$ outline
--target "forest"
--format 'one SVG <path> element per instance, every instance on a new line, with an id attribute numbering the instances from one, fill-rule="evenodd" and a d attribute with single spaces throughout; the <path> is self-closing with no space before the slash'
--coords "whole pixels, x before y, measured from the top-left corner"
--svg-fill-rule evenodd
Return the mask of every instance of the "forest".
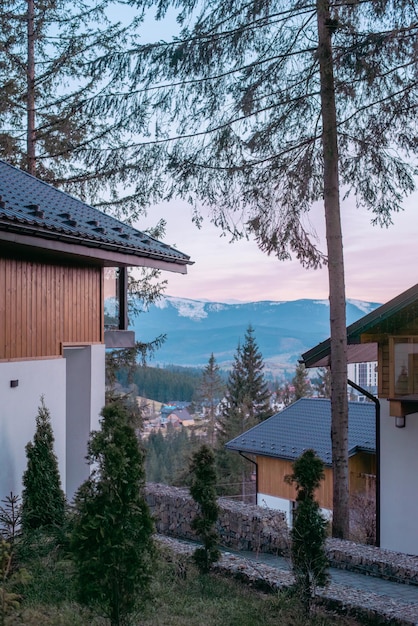
<path id="1" fill-rule="evenodd" d="M 174 401 L 191 402 L 197 400 L 201 383 L 202 373 L 202 369 L 177 366 L 173 365 L 162 368 L 137 365 L 132 373 L 125 369 L 118 370 L 117 377 L 118 381 L 124 388 L 133 383 L 137 388 L 137 395 L 163 403 Z"/>

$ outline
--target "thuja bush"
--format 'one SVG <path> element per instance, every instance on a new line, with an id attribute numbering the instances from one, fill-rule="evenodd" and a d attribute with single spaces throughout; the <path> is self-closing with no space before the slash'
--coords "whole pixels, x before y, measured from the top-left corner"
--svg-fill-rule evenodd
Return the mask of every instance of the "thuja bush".
<path id="1" fill-rule="evenodd" d="M 189 469 L 192 476 L 190 490 L 191 495 L 199 507 L 199 511 L 192 521 L 191 525 L 203 543 L 203 547 L 195 550 L 193 558 L 201 573 L 207 573 L 210 569 L 213 563 L 219 560 L 220 553 L 217 547 L 218 539 L 217 533 L 215 527 L 219 512 L 216 495 L 216 482 L 215 459 L 213 452 L 207 445 L 202 445 L 192 458 Z"/>
<path id="2" fill-rule="evenodd" d="M 153 524 L 144 495 L 145 478 L 143 454 L 126 412 L 120 405 L 112 404 L 105 407 L 102 412 L 101 430 L 92 433 L 88 446 L 88 458 L 93 468 L 90 478 L 82 484 L 75 496 L 73 527 L 70 545 L 76 568 L 76 582 L 80 601 L 95 608 L 110 619 L 112 626 L 128 623 L 148 595 L 155 553 L 152 537 Z"/>
<path id="3" fill-rule="evenodd" d="M 54 437 L 51 422 L 50 412 L 46 407 L 42 396 L 36 419 L 36 429 L 33 440 L 26 445 L 27 467 L 23 476 L 23 486 L 21 516 L 22 528 L 24 532 L 44 527 L 62 527 L 65 521 L 66 507 L 66 500 L 61 485 L 57 458 L 54 452 Z"/>
<path id="4" fill-rule="evenodd" d="M 295 484 L 297 492 L 295 517 L 291 533 L 291 550 L 292 568 L 295 579 L 295 585 L 307 612 L 309 610 L 315 587 L 327 585 L 329 579 L 328 568 L 328 561 L 325 549 L 325 543 L 327 531 L 327 522 L 322 515 L 318 503 L 315 499 L 314 494 L 324 476 L 324 466 L 313 450 L 306 450 L 293 464 L 293 474 L 286 477 L 287 482 Z"/>

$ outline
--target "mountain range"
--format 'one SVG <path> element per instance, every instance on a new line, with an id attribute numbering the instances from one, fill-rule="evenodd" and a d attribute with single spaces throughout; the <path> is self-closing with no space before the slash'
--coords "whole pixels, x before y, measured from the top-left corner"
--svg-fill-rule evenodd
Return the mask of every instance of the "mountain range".
<path id="1" fill-rule="evenodd" d="M 176 365 L 198 367 L 205 366 L 212 352 L 221 368 L 227 369 L 231 366 L 238 343 L 243 342 L 246 330 L 251 323 L 254 330 L 254 336 L 265 361 L 265 371 L 275 377 L 292 374 L 302 353 L 311 348 L 329 336 L 329 300 L 265 301 L 229 304 L 164 296 L 147 310 L 137 315 L 130 327 L 135 330 L 137 340 L 147 342 L 162 334 L 167 335 L 164 344 L 148 362 L 153 366 Z M 378 303 L 347 300 L 347 326 L 379 306 Z"/>

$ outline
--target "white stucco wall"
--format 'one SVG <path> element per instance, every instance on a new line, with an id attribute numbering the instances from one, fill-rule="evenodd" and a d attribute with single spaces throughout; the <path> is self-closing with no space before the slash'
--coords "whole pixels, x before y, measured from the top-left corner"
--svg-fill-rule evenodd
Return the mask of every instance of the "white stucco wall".
<path id="1" fill-rule="evenodd" d="M 89 476 L 89 467 L 85 460 L 88 438 L 91 431 L 99 428 L 100 413 L 105 403 L 105 346 L 100 344 L 64 349 L 64 358 L 36 359 L 25 361 L 0 362 L 0 500 L 11 493 L 20 495 L 22 487 L 22 477 L 27 465 L 25 448 L 27 443 L 32 440 L 35 430 L 35 420 L 42 395 L 51 415 L 51 422 L 55 439 L 54 450 L 57 455 L 62 486 L 69 500 L 83 480 Z M 10 387 L 10 380 L 18 380 L 18 387 Z"/>
<path id="2" fill-rule="evenodd" d="M 22 477 L 27 465 L 25 446 L 33 437 L 35 430 L 35 421 L 42 394 L 46 405 L 50 412 L 55 441 L 55 452 L 59 460 L 59 467 L 62 484 L 65 485 L 65 413 L 66 383 L 65 360 L 60 358 L 24 361 L 0 362 L 0 499 L 11 493 L 20 494 L 22 486 Z M 18 380 L 18 387 L 10 388 L 10 380 Z"/>
<path id="3" fill-rule="evenodd" d="M 86 461 L 87 443 L 90 432 L 99 428 L 100 413 L 104 405 L 105 399 L 105 345 L 98 344 L 85 346 L 69 347 L 64 349 L 64 355 L 66 363 L 67 382 L 66 423 L 66 479 L 65 488 L 67 497 L 71 500 L 75 492 L 82 482 L 88 477 L 90 469 Z"/>
<path id="4" fill-rule="evenodd" d="M 395 418 L 389 415 L 389 402 L 382 398 L 381 406 L 381 547 L 418 556 L 418 414 L 413 414 L 406 416 L 406 428 L 395 428 Z"/>
<path id="5" fill-rule="evenodd" d="M 291 501 L 286 499 L 280 498 L 258 492 L 257 495 L 257 505 L 261 507 L 265 507 L 283 512 L 286 516 L 286 520 L 289 526 L 290 525 L 291 519 Z"/>
<path id="6" fill-rule="evenodd" d="M 276 497 L 261 493 L 257 493 L 257 505 L 263 507 L 269 508 L 283 512 L 286 516 L 287 525 L 291 526 L 292 514 L 292 501 L 285 499 Z M 332 511 L 327 509 L 322 508 L 321 512 L 325 519 L 330 520 L 332 519 Z"/>

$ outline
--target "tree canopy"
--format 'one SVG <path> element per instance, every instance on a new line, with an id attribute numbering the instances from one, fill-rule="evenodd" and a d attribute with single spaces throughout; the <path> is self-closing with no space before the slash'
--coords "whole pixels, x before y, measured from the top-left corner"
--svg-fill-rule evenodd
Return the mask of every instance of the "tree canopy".
<path id="1" fill-rule="evenodd" d="M 50 183 L 64 188 L 82 199 L 131 218 L 137 217 L 144 209 L 143 197 L 131 192 L 134 181 L 124 159 L 120 165 L 117 154 L 122 154 L 132 132 L 139 132 L 144 128 L 145 117 L 136 110 L 135 121 L 128 116 L 129 126 L 123 122 L 123 95 L 126 91 L 122 66 L 125 62 L 124 51 L 138 41 L 140 24 L 143 20 L 147 2 L 116 0 L 99 0 L 92 3 L 81 0 L 5 0 L 0 7 L 0 24 L 3 37 L 0 46 L 2 55 L 1 68 L 2 103 L 0 107 L 0 157 Z M 119 59 L 118 71 L 112 72 L 115 57 Z M 116 109 L 115 102 L 109 95 L 118 93 Z"/>
<path id="2" fill-rule="evenodd" d="M 130 63 L 124 66 L 131 83 L 131 97 L 124 99 L 130 115 L 141 112 L 145 102 L 152 102 L 158 109 L 158 122 L 150 118 L 149 137 L 134 137 L 125 157 L 130 163 L 146 153 L 148 159 L 144 174 L 138 172 L 146 187 L 149 166 L 162 175 L 161 193 L 166 196 L 181 195 L 198 207 L 199 203 L 209 206 L 215 222 L 236 237 L 253 232 L 263 249 L 285 259 L 293 252 L 306 265 L 317 266 L 326 256 L 312 241 L 312 227 L 302 222 L 314 202 L 323 198 L 323 176 L 322 131 L 317 22 L 317 5 L 302 0 L 248 3 L 242 1 L 197 3 L 184 0 L 178 22 L 184 27 L 174 40 L 134 47 L 126 53 Z M 329 2 L 338 125 L 339 169 L 341 186 L 361 205 L 371 210 L 373 220 L 382 224 L 390 224 L 392 211 L 400 208 L 402 195 L 414 188 L 413 169 L 409 160 L 416 150 L 415 133 L 407 133 L 406 128 L 415 129 L 416 89 L 414 36 L 416 32 L 415 1 L 382 1 L 376 2 Z M 159 16 L 164 15 L 170 3 L 160 1 Z"/>
<path id="3" fill-rule="evenodd" d="M 295 255 L 305 267 L 316 268 L 326 261 L 329 273 L 332 380 L 331 398 L 334 493 L 333 536 L 348 537 L 348 452 L 347 361 L 344 266 L 341 221 L 341 198 L 352 196 L 357 206 L 371 210 L 373 223 L 388 225 L 401 206 L 403 196 L 415 188 L 413 160 L 416 154 L 416 1 L 372 0 L 363 2 L 319 0 L 312 4 L 302 0 L 248 3 L 241 1 L 196 3 L 192 0 L 177 3 L 182 31 L 173 41 L 139 47 L 132 52 L 130 74 L 133 86 L 141 85 L 139 103 L 151 98 L 158 111 L 158 124 L 149 140 L 137 142 L 135 148 L 147 156 L 147 164 L 159 177 L 166 199 L 179 194 L 195 206 L 195 220 L 201 220 L 201 206 L 208 206 L 213 222 L 236 238 L 253 235 L 261 249 L 283 260 Z M 323 202 L 326 228 L 326 252 L 320 247 L 309 219 L 309 212 L 315 202 Z M 158 6 L 162 16 L 171 3 L 161 0 Z"/>
<path id="4" fill-rule="evenodd" d="M 310 381 L 304 364 L 298 363 L 295 370 L 295 374 L 292 380 L 292 384 L 294 389 L 293 398 L 294 401 L 304 397 L 308 397 L 312 396 L 312 389 Z"/>

